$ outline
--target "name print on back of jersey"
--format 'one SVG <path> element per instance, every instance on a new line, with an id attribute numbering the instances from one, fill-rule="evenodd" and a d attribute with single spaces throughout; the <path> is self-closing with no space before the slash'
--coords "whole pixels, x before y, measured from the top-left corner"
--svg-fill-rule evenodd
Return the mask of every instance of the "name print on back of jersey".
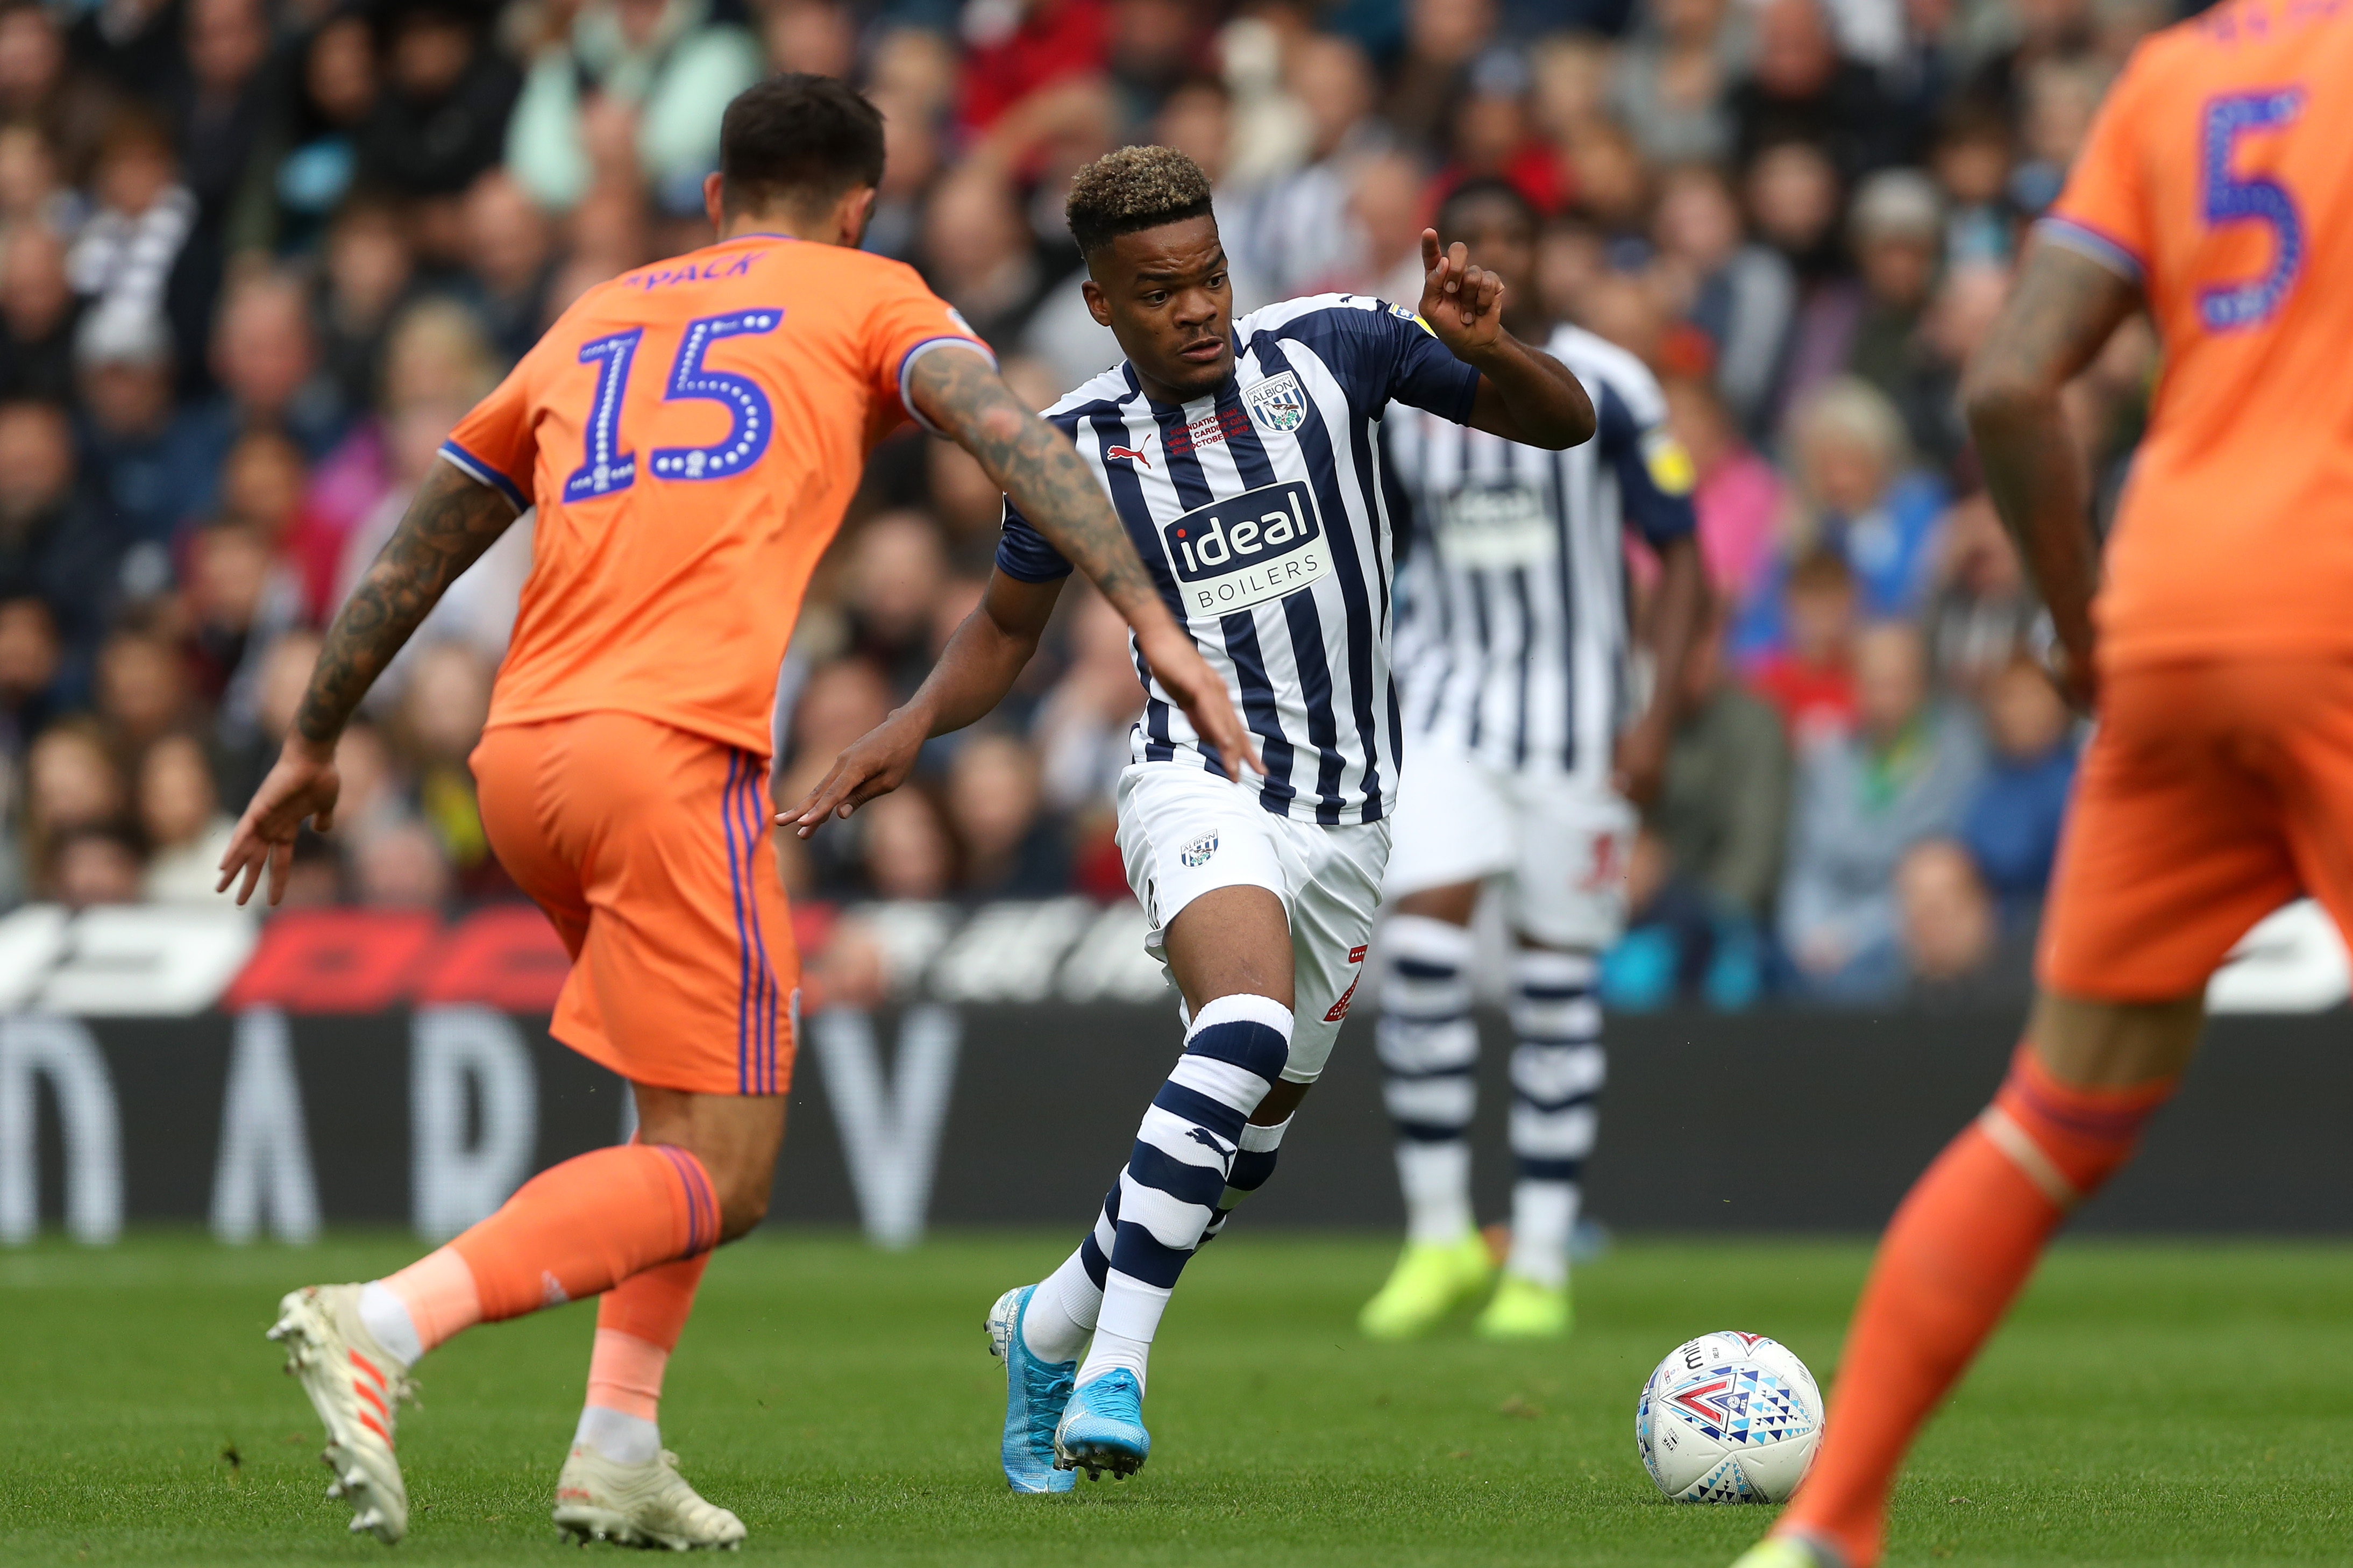
<path id="1" fill-rule="evenodd" d="M 1243 610 L 1312 585 L 1329 573 L 1329 561 L 1314 493 L 1304 481 L 1288 480 L 1254 489 L 1187 512 L 1162 526 L 1162 538 L 1187 617 L 1209 617 Z"/>

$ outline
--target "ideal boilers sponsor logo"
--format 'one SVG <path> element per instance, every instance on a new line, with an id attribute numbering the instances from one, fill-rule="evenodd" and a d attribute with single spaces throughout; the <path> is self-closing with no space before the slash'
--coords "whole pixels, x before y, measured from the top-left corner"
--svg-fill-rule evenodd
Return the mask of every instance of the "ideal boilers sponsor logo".
<path id="1" fill-rule="evenodd" d="M 1329 574 L 1328 552 L 1314 491 L 1304 481 L 1290 480 L 1254 489 L 1190 511 L 1163 526 L 1164 543 L 1188 617 L 1211 617 L 1247 609 L 1310 586 Z"/>

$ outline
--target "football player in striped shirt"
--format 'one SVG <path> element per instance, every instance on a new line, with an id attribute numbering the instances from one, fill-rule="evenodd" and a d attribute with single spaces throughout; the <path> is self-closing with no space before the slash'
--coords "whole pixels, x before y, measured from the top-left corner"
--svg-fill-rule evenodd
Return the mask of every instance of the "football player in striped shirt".
<path id="1" fill-rule="evenodd" d="M 1236 319 L 1207 178 L 1183 153 L 1151 146 L 1115 151 L 1078 174 L 1068 204 L 1071 229 L 1087 260 L 1086 301 L 1129 356 L 1046 411 L 1103 481 L 1173 611 L 1228 684 L 1254 737 L 1261 776 L 1244 780 L 1138 666 L 1149 696 L 1118 791 L 1119 838 L 1159 955 L 1182 993 L 1187 1047 L 1153 1103 L 1092 1232 L 1047 1281 L 1007 1291 L 990 1315 L 991 1339 L 1009 1374 L 1002 1463 L 1017 1490 L 1067 1490 L 1076 1469 L 1133 1473 L 1150 1448 L 1140 1410 L 1151 1340 L 1185 1261 L 1238 1201 L 1267 1180 L 1293 1110 L 1321 1071 L 1356 989 L 1387 862 L 1404 721 L 1389 676 L 1391 525 L 1379 477 L 1383 415 L 1397 401 L 1535 447 L 1566 448 L 1592 436 L 1591 405 L 1565 367 L 1503 330 L 1501 282 L 1424 234 L 1425 286 L 1418 311 L 1345 294 L 1294 300 Z M 966 725 L 997 705 L 1031 656 L 1071 567 L 1011 504 L 987 594 L 910 704 L 854 745 L 792 817 L 804 832 L 903 780 L 925 738 Z"/>
<path id="2" fill-rule="evenodd" d="M 1621 931 L 1635 804 L 1654 790 L 1671 739 L 1671 702 L 1704 598 L 1688 460 L 1665 427 L 1662 391 L 1637 358 L 1584 330 L 1546 321 L 1533 288 L 1538 215 L 1510 183 L 1492 177 L 1459 185 L 1438 213 L 1440 232 L 1506 282 L 1506 326 L 1546 347 L 1577 376 L 1597 408 L 1598 439 L 1558 453 L 1402 409 L 1391 413 L 1388 454 L 1410 498 L 1414 547 L 1401 578 L 1398 647 L 1409 756 L 1388 870 L 1378 1041 L 1408 1214 L 1408 1243 L 1390 1279 L 1360 1315 L 1369 1337 L 1415 1336 L 1487 1286 L 1496 1272 L 1472 1217 L 1470 1142 L 1478 1038 L 1471 1010 L 1472 916 L 1484 889 L 1496 889 L 1514 931 L 1510 1142 L 1516 1167 L 1510 1258 L 1477 1328 L 1489 1338 L 1557 1338 L 1571 1327 L 1567 1255 L 1605 1068 L 1594 986 L 1599 954 Z M 1635 710 L 1622 536 L 1631 526 L 1660 555 L 1651 700 Z"/>

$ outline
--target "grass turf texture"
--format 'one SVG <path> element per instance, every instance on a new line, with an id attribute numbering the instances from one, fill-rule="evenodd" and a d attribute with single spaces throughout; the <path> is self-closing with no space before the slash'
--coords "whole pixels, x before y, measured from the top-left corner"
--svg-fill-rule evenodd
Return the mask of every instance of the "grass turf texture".
<path id="1" fill-rule="evenodd" d="M 751 1551 L 811 1563 L 1687 1564 L 1721 1568 L 1767 1523 L 1767 1510 L 1667 1505 L 1633 1457 L 1633 1397 L 1655 1360 L 1691 1332 L 1737 1326 L 1782 1337 L 1827 1380 L 1866 1253 L 1859 1244 L 1634 1243 L 1580 1272 L 1578 1333 L 1565 1345 L 1522 1350 L 1476 1342 L 1460 1323 L 1416 1346 L 1366 1345 L 1351 1323 L 1392 1256 L 1385 1241 L 1244 1234 L 1219 1242 L 1189 1268 L 1152 1369 L 1153 1459 L 1138 1479 L 1053 1499 L 1008 1496 L 994 1464 L 1003 1388 L 979 1324 L 997 1291 L 1051 1266 L 1061 1237 L 955 1237 L 892 1257 L 835 1236 L 761 1237 L 717 1259 L 670 1376 L 663 1430 L 693 1482 L 746 1520 Z M 1896 1503 L 1892 1563 L 2218 1564 L 2353 1560 L 2353 1370 L 2322 1352 L 2353 1311 L 2353 1248 L 2331 1246 L 2075 1244 L 2059 1250 L 2005 1334 L 1926 1441 Z M 380 1562 L 385 1548 L 343 1535 L 347 1510 L 324 1499 L 317 1426 L 261 1334 L 284 1288 L 382 1272 L 416 1250 L 399 1237 L 345 1237 L 309 1251 L 221 1248 L 195 1237 L 142 1235 L 104 1252 L 52 1242 L 0 1256 L 0 1559 L 8 1562 Z M 396 1563 L 565 1562 L 546 1514 L 582 1386 L 593 1310 L 586 1303 L 464 1335 L 422 1367 L 426 1407 L 406 1413 L 400 1437 L 416 1514 Z"/>

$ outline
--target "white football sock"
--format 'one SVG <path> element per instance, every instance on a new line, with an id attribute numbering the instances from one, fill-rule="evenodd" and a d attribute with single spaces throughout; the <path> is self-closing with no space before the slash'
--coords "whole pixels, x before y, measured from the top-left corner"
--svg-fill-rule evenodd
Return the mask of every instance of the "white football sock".
<path id="1" fill-rule="evenodd" d="M 1141 1394 L 1145 1380 L 1150 1344 L 1173 1290 L 1155 1287 L 1114 1272 L 1107 1281 L 1098 1326 L 1074 1383 L 1082 1385 L 1122 1367 L 1134 1373 Z"/>
<path id="2" fill-rule="evenodd" d="M 1413 1244 L 1454 1244 L 1475 1229 L 1471 1194 L 1471 1147 L 1466 1140 L 1438 1142 L 1401 1140 L 1396 1145 L 1397 1162 L 1406 1205 L 1408 1240 Z"/>
<path id="3" fill-rule="evenodd" d="M 1567 1244 L 1579 1207 L 1579 1187 L 1573 1183 L 1524 1179 L 1514 1184 L 1514 1198 L 1513 1242 L 1506 1266 L 1509 1271 L 1544 1286 L 1557 1287 L 1566 1283 L 1568 1276 Z"/>
<path id="4" fill-rule="evenodd" d="M 1020 1325 L 1024 1342 L 1029 1352 L 1050 1363 L 1076 1360 L 1086 1349 L 1089 1335 L 1093 1332 L 1103 1299 L 1103 1289 L 1094 1282 L 1086 1268 L 1082 1250 L 1075 1250 L 1033 1291 Z M 1108 1222 L 1098 1217 L 1098 1238 L 1109 1228 Z"/>
<path id="5" fill-rule="evenodd" d="M 412 1366 L 424 1353 L 421 1339 L 406 1306 L 400 1297 L 380 1281 L 370 1281 L 363 1287 L 357 1305 L 362 1322 L 383 1348 L 403 1363 Z"/>
<path id="6" fill-rule="evenodd" d="M 575 1444 L 588 1447 L 615 1463 L 633 1465 L 650 1463 L 662 1453 L 659 1423 L 599 1405 L 585 1405 L 575 1430 Z"/>

